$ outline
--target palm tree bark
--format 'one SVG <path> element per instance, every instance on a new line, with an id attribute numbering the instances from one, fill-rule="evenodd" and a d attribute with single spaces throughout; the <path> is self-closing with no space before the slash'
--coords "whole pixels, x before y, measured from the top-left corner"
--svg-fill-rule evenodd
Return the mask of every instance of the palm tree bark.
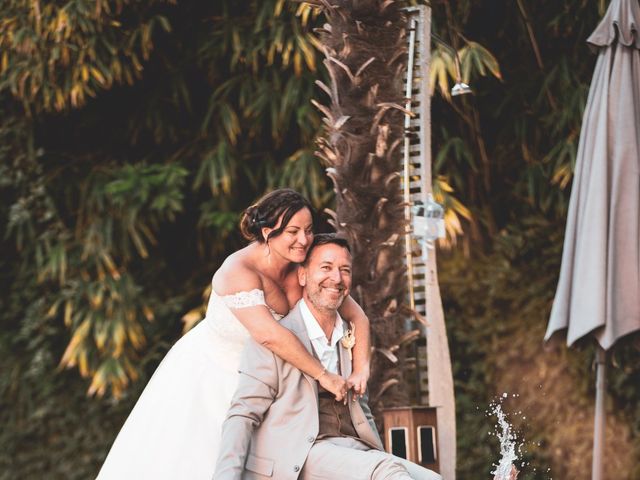
<path id="1" fill-rule="evenodd" d="M 372 324 L 372 375 L 370 383 L 371 400 L 374 410 L 407 402 L 407 390 L 401 380 L 403 363 L 401 339 L 405 331 L 406 309 L 402 308 L 407 294 L 406 268 L 404 262 L 403 236 L 405 232 L 404 205 L 399 174 L 401 162 L 400 146 L 403 138 L 403 75 L 407 63 L 406 19 L 398 4 L 391 0 L 321 0 L 321 4 L 328 21 L 319 32 L 330 80 L 329 85 L 318 83 L 330 98 L 329 106 L 314 102 L 323 114 L 326 127 L 325 136 L 319 139 L 318 156 L 328 165 L 327 172 L 335 186 L 337 211 L 331 212 L 337 231 L 349 239 L 353 250 L 354 265 L 353 290 L 356 299 L 365 310 Z"/>

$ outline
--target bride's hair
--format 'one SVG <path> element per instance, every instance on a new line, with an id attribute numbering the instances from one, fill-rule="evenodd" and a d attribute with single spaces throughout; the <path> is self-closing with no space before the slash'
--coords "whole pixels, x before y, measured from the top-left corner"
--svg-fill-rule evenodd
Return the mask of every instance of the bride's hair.
<path id="1" fill-rule="evenodd" d="M 278 223 L 278 219 L 282 216 L 282 222 L 278 228 L 269 233 L 269 239 L 276 237 L 282 233 L 293 216 L 303 208 L 307 208 L 311 213 L 314 225 L 315 225 L 316 215 L 314 210 L 310 203 L 300 194 L 292 189 L 285 188 L 275 190 L 263 196 L 257 202 L 246 209 L 241 217 L 240 228 L 242 235 L 248 240 L 262 243 L 266 241 L 262 236 L 261 228 L 273 228 Z"/>

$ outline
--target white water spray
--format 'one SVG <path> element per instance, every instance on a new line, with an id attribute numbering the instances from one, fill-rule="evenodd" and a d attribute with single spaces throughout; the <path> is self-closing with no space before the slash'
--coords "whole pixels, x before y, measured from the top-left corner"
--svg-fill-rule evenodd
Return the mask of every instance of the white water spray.
<path id="1" fill-rule="evenodd" d="M 497 424 L 495 430 L 495 434 L 500 442 L 500 449 L 501 457 L 499 462 L 491 473 L 494 475 L 494 480 L 509 480 L 511 475 L 512 467 L 518 459 L 517 451 L 519 451 L 521 444 L 517 443 L 517 438 L 510 423 L 502 409 L 502 400 L 506 398 L 508 394 L 504 393 L 500 402 L 494 402 L 490 407 L 490 414 L 497 416 Z"/>

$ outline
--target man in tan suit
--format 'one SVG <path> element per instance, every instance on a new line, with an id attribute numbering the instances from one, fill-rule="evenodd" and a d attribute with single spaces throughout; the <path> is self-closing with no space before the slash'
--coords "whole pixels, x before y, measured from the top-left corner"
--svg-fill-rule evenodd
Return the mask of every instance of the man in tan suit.
<path id="1" fill-rule="evenodd" d="M 384 452 L 366 397 L 354 400 L 350 391 L 347 403 L 338 402 L 327 392 L 319 391 L 318 382 L 250 339 L 241 359 L 239 384 L 222 428 L 222 440 L 214 480 L 247 479 L 312 479 L 435 480 L 442 477 L 429 470 Z M 299 269 L 298 278 L 304 289 L 303 298 L 281 322 L 297 336 L 310 352 L 317 356 L 327 371 L 340 372 L 346 379 L 351 373 L 348 327 L 338 315 L 337 309 L 349 292 L 351 284 L 351 255 L 347 241 L 332 234 L 317 234 L 304 263 Z"/>

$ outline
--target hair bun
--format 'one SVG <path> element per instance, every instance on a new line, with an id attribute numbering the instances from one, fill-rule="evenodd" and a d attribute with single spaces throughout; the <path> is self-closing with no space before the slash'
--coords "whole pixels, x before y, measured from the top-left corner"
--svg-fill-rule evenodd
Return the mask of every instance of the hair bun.
<path id="1" fill-rule="evenodd" d="M 252 206 L 247 209 L 247 214 L 249 218 L 250 225 L 252 226 L 256 226 L 257 228 L 261 228 L 263 222 L 262 222 L 258 208 L 254 206 Z"/>
<path id="2" fill-rule="evenodd" d="M 244 210 L 240 224 L 240 229 L 243 236 L 248 240 L 262 242 L 266 241 L 262 234 L 262 229 L 266 227 L 273 229 L 268 238 L 274 238 L 282 233 L 283 229 L 288 223 L 293 215 L 303 208 L 307 208 L 314 219 L 314 209 L 304 197 L 294 190 L 286 188 L 277 189 L 265 195 L 255 203 Z M 275 228 L 278 223 L 281 217 L 283 222 L 277 229 Z"/>
<path id="3" fill-rule="evenodd" d="M 240 225 L 241 232 L 246 239 L 253 240 L 258 239 L 261 235 L 260 231 L 262 222 L 260 220 L 260 216 L 258 208 L 254 205 L 253 205 L 244 210 Z"/>

